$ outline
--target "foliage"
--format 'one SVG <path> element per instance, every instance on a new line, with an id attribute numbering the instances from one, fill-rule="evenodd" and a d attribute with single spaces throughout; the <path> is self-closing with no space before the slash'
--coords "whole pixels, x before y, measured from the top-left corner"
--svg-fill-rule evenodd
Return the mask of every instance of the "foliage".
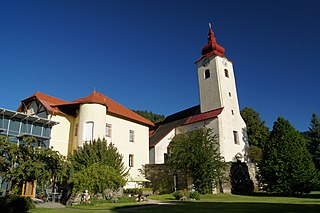
<path id="1" fill-rule="evenodd" d="M 105 192 L 105 190 L 110 189 L 114 190 L 125 185 L 126 181 L 119 173 L 119 171 L 114 168 L 101 163 L 93 163 L 93 164 L 75 173 L 73 177 L 70 181 L 74 185 L 73 191 L 78 192 L 83 191 L 87 189 L 94 194 L 101 193 Z"/>
<path id="2" fill-rule="evenodd" d="M 164 115 L 156 114 L 150 111 L 151 112 L 144 110 L 146 111 L 138 110 L 132 110 L 141 116 L 149 120 L 154 123 L 160 122 L 164 120 L 165 118 L 165 116 Z"/>
<path id="3" fill-rule="evenodd" d="M 241 115 L 244 120 L 246 124 L 247 128 L 248 139 L 249 145 L 254 145 L 258 147 L 263 148 L 263 147 L 269 136 L 269 130 L 265 125 L 265 121 L 262 121 L 258 112 L 257 112 L 253 109 L 249 107 L 247 107 L 242 110 L 241 111 Z"/>
<path id="4" fill-rule="evenodd" d="M 179 190 L 171 194 L 175 197 L 176 200 L 180 200 L 184 197 L 188 199 L 191 199 L 200 200 L 200 194 L 196 191 L 189 192 L 186 190 Z"/>
<path id="5" fill-rule="evenodd" d="M 23 183 L 32 182 L 36 180 L 42 185 L 52 177 L 52 176 L 63 175 L 65 171 L 66 165 L 65 159 L 58 152 L 51 149 L 37 146 L 36 140 L 31 137 L 24 138 L 19 144 L 19 145 L 11 143 L 8 138 L 4 137 L 0 137 L 0 148 L 1 162 L 0 173 L 3 178 L 10 183 L 12 187 L 11 190 L 21 187 Z M 18 190 L 16 193 L 20 192 Z"/>
<path id="6" fill-rule="evenodd" d="M 190 199 L 200 200 L 200 194 L 196 191 L 192 191 L 194 192 L 190 192 L 189 195 Z"/>
<path id="7" fill-rule="evenodd" d="M 172 194 L 175 198 L 176 200 L 180 200 L 181 198 L 186 197 L 188 198 L 189 196 L 189 194 L 187 190 L 179 190 L 177 191 Z"/>
<path id="8" fill-rule="evenodd" d="M 253 145 L 251 145 L 249 146 L 248 155 L 249 159 L 253 162 L 258 163 L 262 160 L 263 152 L 261 148 L 257 146 Z"/>
<path id="9" fill-rule="evenodd" d="M 252 162 L 257 162 L 257 163 L 261 160 L 261 156 L 262 150 L 269 136 L 269 129 L 265 126 L 265 122 L 260 119 L 260 116 L 258 112 L 257 112 L 253 109 L 249 107 L 247 107 L 242 110 L 241 111 L 241 115 L 245 122 L 247 127 L 247 131 L 249 147 L 248 153 L 249 157 Z"/>
<path id="10" fill-rule="evenodd" d="M 26 212 L 34 208 L 36 208 L 35 207 L 32 201 L 29 197 L 22 197 L 14 195 L 7 195 L 3 197 L 0 197 L 0 202 L 1 212 L 13 213 L 20 212 Z"/>
<path id="11" fill-rule="evenodd" d="M 286 120 L 281 117 L 280 116 L 274 124 L 273 129 L 270 135 L 270 141 L 265 144 L 263 157 L 260 168 L 261 174 L 261 181 L 265 186 L 267 191 L 287 195 L 292 195 L 298 193 L 309 193 L 311 188 L 315 182 L 315 177 L 316 171 L 310 155 L 307 150 L 305 140 L 297 130 Z"/>
<path id="12" fill-rule="evenodd" d="M 254 190 L 254 184 L 251 178 L 249 173 L 247 164 L 243 162 L 233 162 L 232 161 L 230 170 L 231 188 L 231 192 L 232 194 L 245 195 L 251 194 Z"/>
<path id="13" fill-rule="evenodd" d="M 70 157 L 71 166 L 70 170 L 71 176 L 69 183 L 73 184 L 74 191 L 81 191 L 87 189 L 95 194 L 98 193 L 104 193 L 104 190 L 109 189 L 117 189 L 125 184 L 125 180 L 128 174 L 122 160 L 123 159 L 122 155 L 118 152 L 117 148 L 111 143 L 107 144 L 105 140 L 98 139 L 88 143 L 84 143 L 83 147 L 78 147 L 73 153 Z"/>
<path id="14" fill-rule="evenodd" d="M 82 147 L 78 147 L 72 154 L 70 157 L 70 161 L 75 172 L 80 171 L 91 165 L 95 163 L 99 163 L 107 165 L 114 168 L 118 170 L 121 175 L 126 176 L 128 172 L 125 167 L 123 161 L 122 162 L 123 157 L 118 151 L 116 147 L 111 143 L 107 144 L 105 140 L 97 139 L 99 140 L 93 140 L 92 142 L 84 143 Z"/>
<path id="15" fill-rule="evenodd" d="M 194 186 L 196 190 L 203 194 L 212 192 L 212 187 L 222 181 L 224 172 L 226 168 L 226 165 L 223 159 L 220 155 L 219 149 L 219 145 L 216 138 L 214 137 L 211 129 L 202 128 L 190 132 L 179 134 L 171 141 L 170 146 L 170 156 L 168 162 L 173 168 L 184 171 L 189 174 L 193 181 Z"/>
<path id="16" fill-rule="evenodd" d="M 309 129 L 310 130 L 306 133 L 306 137 L 308 141 L 308 149 L 311 154 L 313 158 L 313 161 L 319 172 L 320 170 L 320 120 L 316 113 L 314 113 L 312 114 L 311 123 Z"/>

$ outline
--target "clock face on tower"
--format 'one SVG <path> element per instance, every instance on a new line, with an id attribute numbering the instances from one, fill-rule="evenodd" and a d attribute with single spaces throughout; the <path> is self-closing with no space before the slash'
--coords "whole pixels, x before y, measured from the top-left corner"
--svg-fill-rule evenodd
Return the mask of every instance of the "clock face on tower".
<path id="1" fill-rule="evenodd" d="M 224 57 L 222 61 L 222 62 L 224 66 L 227 66 L 227 61 Z"/>
<path id="2" fill-rule="evenodd" d="M 207 67 L 208 66 L 210 62 L 209 58 L 205 58 L 202 63 L 203 65 L 203 66 Z"/>

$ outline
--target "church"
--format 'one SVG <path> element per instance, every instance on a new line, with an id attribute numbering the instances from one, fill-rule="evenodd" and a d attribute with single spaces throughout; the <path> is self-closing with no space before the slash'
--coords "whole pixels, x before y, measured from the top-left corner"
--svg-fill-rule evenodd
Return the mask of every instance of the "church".
<path id="1" fill-rule="evenodd" d="M 210 25 L 207 44 L 202 49 L 201 56 L 196 62 L 200 100 L 200 104 L 173 114 L 166 117 L 164 121 L 155 124 L 144 118 L 101 93 L 94 91 L 89 95 L 72 101 L 66 101 L 43 93 L 37 92 L 23 100 L 17 111 L 13 111 L 0 108 L 0 135 L 4 135 L 17 138 L 25 136 L 33 136 L 40 140 L 45 141 L 47 146 L 52 147 L 63 155 L 67 155 L 87 141 L 105 138 L 107 143 L 113 143 L 123 156 L 124 163 L 130 172 L 129 182 L 140 175 L 139 169 L 146 164 L 163 164 L 168 156 L 168 147 L 172 139 L 178 134 L 204 127 L 212 129 L 214 134 L 218 137 L 221 155 L 228 161 L 246 160 L 246 150 L 247 146 L 246 125 L 241 116 L 239 108 L 233 64 L 225 55 L 225 49 L 218 44 Z M 127 187 L 131 187 L 128 183 Z"/>
<path id="2" fill-rule="evenodd" d="M 204 127 L 212 129 L 214 135 L 217 135 L 220 147 L 220 151 L 221 155 L 227 162 L 240 160 L 243 161 L 247 159 L 246 150 L 248 146 L 246 130 L 246 125 L 240 114 L 238 99 L 237 94 L 235 77 L 232 62 L 224 55 L 225 49 L 217 43 L 215 36 L 210 24 L 207 43 L 201 50 L 201 57 L 195 63 L 197 68 L 200 104 L 185 110 L 176 113 L 166 117 L 164 121 L 157 123 L 155 128 L 151 132 L 149 144 L 149 162 L 152 164 L 161 164 L 165 162 L 168 156 L 168 146 L 176 134 L 190 131 Z"/>

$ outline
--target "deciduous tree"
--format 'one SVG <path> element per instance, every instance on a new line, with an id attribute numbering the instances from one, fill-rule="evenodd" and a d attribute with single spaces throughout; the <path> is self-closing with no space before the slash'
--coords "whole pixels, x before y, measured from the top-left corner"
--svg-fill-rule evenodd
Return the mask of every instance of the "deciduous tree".
<path id="1" fill-rule="evenodd" d="M 177 169 L 182 170 L 189 174 L 193 181 L 196 190 L 203 194 L 208 193 L 212 193 L 212 188 L 223 182 L 226 165 L 223 158 L 220 156 L 218 140 L 214 137 L 211 129 L 201 128 L 193 131 L 176 135 L 174 139 L 170 142 L 170 156 L 168 162 L 170 165 Z"/>
<path id="2" fill-rule="evenodd" d="M 98 139 L 91 142 L 85 143 L 82 147 L 78 147 L 73 153 L 70 157 L 72 176 L 71 180 L 68 182 L 73 184 L 75 190 L 91 189 L 95 193 L 103 193 L 107 186 L 113 189 L 115 187 L 119 187 L 124 185 L 126 181 L 125 181 L 128 174 L 128 171 L 124 165 L 122 155 L 118 151 L 116 147 L 111 143 L 107 144 L 105 140 Z"/>

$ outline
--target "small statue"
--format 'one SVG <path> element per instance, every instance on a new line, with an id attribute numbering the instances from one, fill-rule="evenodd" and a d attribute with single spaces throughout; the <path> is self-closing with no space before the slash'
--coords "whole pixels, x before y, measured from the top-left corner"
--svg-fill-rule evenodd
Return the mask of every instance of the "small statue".
<path id="1" fill-rule="evenodd" d="M 90 203 L 90 193 L 89 195 L 88 190 L 84 190 L 86 191 L 82 194 L 81 203 Z"/>

